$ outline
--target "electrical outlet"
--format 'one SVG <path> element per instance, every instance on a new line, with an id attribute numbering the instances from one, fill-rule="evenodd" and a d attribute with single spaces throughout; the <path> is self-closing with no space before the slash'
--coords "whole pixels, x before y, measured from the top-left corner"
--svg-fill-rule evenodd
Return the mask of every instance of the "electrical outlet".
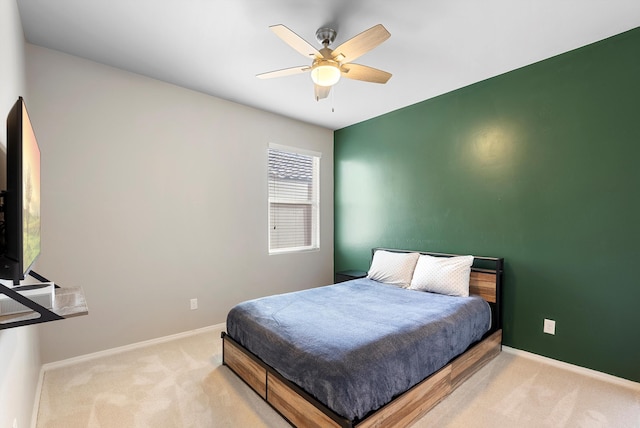
<path id="1" fill-rule="evenodd" d="M 198 309 L 198 302 L 197 298 L 194 298 L 190 299 L 190 308 L 191 310 L 195 310 Z"/>
<path id="2" fill-rule="evenodd" d="M 546 319 L 544 319 L 543 332 L 548 334 L 555 335 L 555 331 L 556 323 L 554 320 Z"/>
<path id="3" fill-rule="evenodd" d="M 17 418 L 14 418 L 12 428 L 18 428 L 18 422 Z"/>

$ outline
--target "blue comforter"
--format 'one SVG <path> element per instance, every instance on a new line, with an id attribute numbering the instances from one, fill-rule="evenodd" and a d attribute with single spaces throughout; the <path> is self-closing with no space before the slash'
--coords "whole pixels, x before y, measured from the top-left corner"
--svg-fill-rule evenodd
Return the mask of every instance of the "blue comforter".
<path id="1" fill-rule="evenodd" d="M 489 305 L 479 297 L 454 297 L 400 288 L 365 279 L 359 279 L 334 285 L 262 298 L 241 303 L 230 311 L 227 318 L 227 331 L 230 336 L 269 365 L 340 415 L 354 421 L 362 419 L 369 412 L 377 409 L 439 369 L 477 340 L 490 328 L 491 317 Z"/>

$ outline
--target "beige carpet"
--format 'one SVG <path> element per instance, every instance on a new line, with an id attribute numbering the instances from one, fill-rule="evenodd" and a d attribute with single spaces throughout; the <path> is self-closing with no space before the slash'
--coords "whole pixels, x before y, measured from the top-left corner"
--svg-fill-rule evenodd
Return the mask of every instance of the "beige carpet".
<path id="1" fill-rule="evenodd" d="M 287 423 L 221 363 L 220 330 L 203 333 L 47 371 L 44 376 L 37 424 L 38 428 L 64 428 L 87 427 L 95 428 L 190 427 L 289 427 Z M 640 428 L 640 391 L 598 380 L 523 357 L 504 352 L 415 424 L 415 428 L 438 427 L 585 427 Z"/>

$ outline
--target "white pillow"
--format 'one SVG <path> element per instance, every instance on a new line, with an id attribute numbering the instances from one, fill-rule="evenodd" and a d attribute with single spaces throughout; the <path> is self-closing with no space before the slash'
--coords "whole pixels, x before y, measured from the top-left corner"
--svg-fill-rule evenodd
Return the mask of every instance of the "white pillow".
<path id="1" fill-rule="evenodd" d="M 409 286 L 419 255 L 419 253 L 398 253 L 381 250 L 377 250 L 374 254 L 371 266 L 368 272 L 367 278 L 380 282 L 399 286 L 405 288 Z"/>
<path id="2" fill-rule="evenodd" d="M 426 255 L 420 255 L 409 288 L 412 289 L 425 291 L 454 296 L 469 297 L 469 280 L 471 268 L 474 258 L 473 256 L 437 257 Z"/>

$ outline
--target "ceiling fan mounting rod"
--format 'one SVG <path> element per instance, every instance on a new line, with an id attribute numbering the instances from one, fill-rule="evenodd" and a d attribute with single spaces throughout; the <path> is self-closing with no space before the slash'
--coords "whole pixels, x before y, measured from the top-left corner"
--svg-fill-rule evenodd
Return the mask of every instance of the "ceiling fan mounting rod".
<path id="1" fill-rule="evenodd" d="M 325 47 L 329 46 L 335 40 L 337 33 L 334 29 L 329 28 L 321 28 L 316 31 L 316 38 L 320 44 L 321 44 Z"/>

